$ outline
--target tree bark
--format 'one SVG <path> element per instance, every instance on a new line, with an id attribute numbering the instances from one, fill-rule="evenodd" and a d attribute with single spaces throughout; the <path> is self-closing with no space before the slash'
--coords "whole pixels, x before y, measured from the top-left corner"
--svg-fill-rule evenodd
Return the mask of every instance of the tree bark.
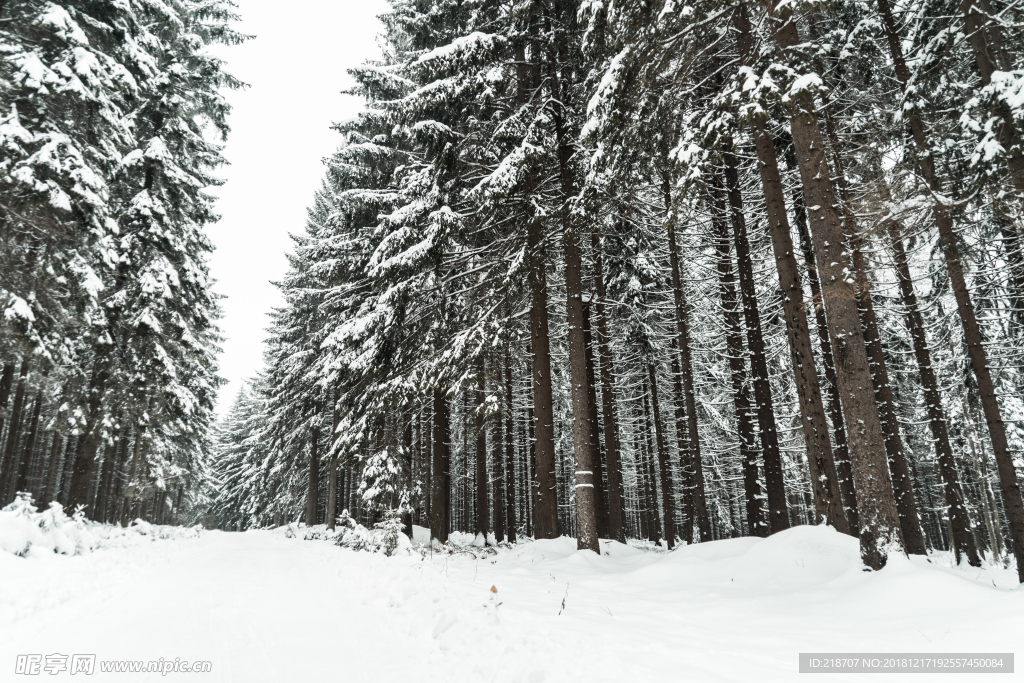
<path id="1" fill-rule="evenodd" d="M 676 534 L 675 523 L 675 512 L 673 479 L 671 475 L 671 468 L 666 448 L 657 389 L 657 382 L 653 362 L 648 362 L 647 367 L 651 398 L 653 420 L 655 429 L 657 456 L 661 481 L 662 507 L 664 514 L 664 528 L 667 547 L 671 550 L 675 545 Z"/>
<path id="2" fill-rule="evenodd" d="M 606 309 L 606 289 L 603 270 L 603 248 L 600 232 L 596 229 L 592 234 L 592 244 L 594 255 L 593 273 L 595 289 L 597 296 L 595 304 L 596 320 L 596 332 L 600 378 L 607 486 L 606 506 L 608 510 L 608 537 L 625 544 L 623 493 L 621 463 L 614 400 L 614 376 Z"/>
<path id="3" fill-rule="evenodd" d="M 980 566 L 980 559 L 973 536 L 948 431 L 948 423 L 940 389 L 932 361 L 923 318 L 917 298 L 903 241 L 903 229 L 896 220 L 886 217 L 881 222 L 887 233 L 901 295 L 901 303 L 905 310 L 904 320 L 911 338 L 930 428 L 940 470 L 944 500 L 949 509 L 949 517 L 953 542 L 958 558 L 961 553 L 966 555 L 971 566 Z M 891 194 L 881 170 L 876 166 L 878 179 L 877 190 L 885 206 L 892 206 Z"/>
<path id="4" fill-rule="evenodd" d="M 43 399 L 42 391 L 38 389 L 35 399 L 29 423 L 29 429 L 24 447 L 21 456 L 13 492 L 29 491 L 29 484 L 28 475 L 34 459 L 34 454 L 38 432 L 39 422 Z"/>
<path id="5" fill-rule="evenodd" d="M 592 300 L 584 301 L 583 317 L 587 375 L 591 451 L 594 465 L 594 491 L 596 520 L 598 537 L 609 538 L 609 514 L 607 504 L 607 492 L 604 486 L 605 469 L 602 454 L 599 434 L 600 430 L 596 392 L 594 349 L 593 337 L 591 328 Z"/>
<path id="6" fill-rule="evenodd" d="M 696 403 L 690 347 L 690 332 L 685 284 L 682 278 L 678 245 L 675 234 L 674 216 L 672 212 L 671 186 L 667 174 L 663 174 L 662 183 L 667 218 L 666 225 L 672 276 L 677 344 L 683 394 L 687 420 L 687 438 L 688 452 L 687 473 L 692 482 L 693 514 L 701 542 L 711 541 L 711 530 L 707 507 L 698 425 L 696 413 Z"/>
<path id="7" fill-rule="evenodd" d="M 60 458 L 62 438 L 57 431 L 53 431 L 52 435 L 50 448 L 49 463 L 46 470 L 46 476 L 44 482 L 42 483 L 39 498 L 39 505 L 40 509 L 45 509 L 54 498 L 54 495 L 59 485 L 59 475 L 62 463 Z"/>
<path id="8" fill-rule="evenodd" d="M 0 466 L 0 494 L 3 498 L 0 502 L 0 507 L 7 504 L 8 491 L 15 473 L 15 456 L 20 434 L 26 387 L 26 380 L 29 368 L 29 361 L 26 357 L 21 363 L 15 396 L 10 415 L 7 439 L 3 456 L 3 460 Z"/>
<path id="9" fill-rule="evenodd" d="M 731 240 L 725 216 L 726 212 L 720 189 L 716 186 L 713 190 L 711 213 L 716 236 L 716 255 L 726 335 L 726 350 L 729 362 L 733 391 L 733 405 L 737 423 L 740 457 L 744 480 L 745 508 L 749 535 L 765 537 L 769 535 L 769 528 L 764 516 L 762 502 L 763 494 L 758 476 L 757 453 L 753 424 L 751 420 L 751 409 L 739 311 L 730 250 Z"/>
<path id="10" fill-rule="evenodd" d="M 951 216 L 941 198 L 941 187 L 936 174 L 924 124 L 916 110 L 910 110 L 909 115 L 912 135 L 918 152 L 917 157 L 922 173 L 937 200 L 932 204 L 932 214 L 938 227 L 940 243 L 964 332 L 969 359 L 976 378 L 996 462 L 1012 546 L 1017 562 L 1018 578 L 1024 584 L 1024 505 L 1003 422 L 973 302 L 967 286 Z M 878 0 L 879 11 L 887 37 L 897 77 L 905 95 L 910 77 L 888 1 Z"/>
<path id="11" fill-rule="evenodd" d="M 475 473 L 475 520 L 474 533 L 482 536 L 486 545 L 489 528 L 488 522 L 489 512 L 487 485 L 488 481 L 487 470 L 487 444 L 485 410 L 486 387 L 484 358 L 482 354 L 477 361 L 477 388 L 475 392 Z"/>
<path id="12" fill-rule="evenodd" d="M 649 375 L 645 375 L 643 381 L 643 429 L 644 447 L 642 451 L 638 471 L 643 470 L 644 490 L 644 509 L 647 525 L 647 535 L 649 540 L 656 542 L 662 540 L 661 526 L 657 501 L 657 484 L 653 467 L 654 447 L 651 441 L 651 412 L 649 402 Z"/>
<path id="13" fill-rule="evenodd" d="M 877 320 L 871 295 L 871 285 L 862 248 L 862 239 L 853 210 L 839 148 L 839 140 L 830 112 L 830 104 L 826 99 L 823 109 L 826 127 L 832 151 L 837 184 L 842 202 L 844 233 L 851 253 L 856 285 L 856 295 L 873 383 L 874 394 L 878 408 L 901 528 L 907 552 L 911 554 L 926 555 L 927 551 L 918 513 L 910 473 L 906 459 Z"/>
<path id="14" fill-rule="evenodd" d="M 102 357 L 96 360 L 88 391 L 88 411 L 84 428 L 77 440 L 70 489 L 68 496 L 68 507 L 73 509 L 77 506 L 87 506 L 97 451 L 100 439 L 99 427 L 101 422 L 103 397 L 105 393 L 106 385 L 109 376 L 104 366 L 104 361 Z"/>
<path id="15" fill-rule="evenodd" d="M 582 262 L 580 229 L 573 219 L 569 205 L 576 193 L 571 162 L 573 150 L 564 110 L 568 94 L 561 89 L 558 65 L 553 52 L 549 56 L 548 80 L 551 91 L 551 118 L 557 143 L 557 154 L 562 205 L 561 210 L 562 235 L 565 264 L 566 303 L 573 424 L 573 441 L 575 461 L 575 486 L 577 549 L 600 553 L 595 506 L 594 456 L 591 450 L 591 432 L 589 398 L 586 363 L 586 344 L 584 334 L 584 316 L 582 296 Z"/>
<path id="16" fill-rule="evenodd" d="M 441 543 L 446 543 L 449 538 L 451 502 L 450 471 L 450 418 L 447 398 L 441 389 L 434 389 L 433 398 L 432 453 L 433 457 L 431 519 L 431 538 Z"/>
<path id="17" fill-rule="evenodd" d="M 838 389 L 830 335 L 822 302 L 821 289 L 814 257 L 814 253 L 807 222 L 805 206 L 800 191 L 793 191 L 794 214 L 812 296 L 823 366 L 828 387 L 828 409 L 833 428 L 833 437 L 835 444 L 834 457 L 839 486 L 850 534 L 859 537 L 859 522 L 854 485 L 841 400 Z M 789 145 L 786 156 L 787 162 L 792 170 L 796 170 L 796 157 Z"/>
<path id="18" fill-rule="evenodd" d="M 320 438 L 320 431 L 319 427 L 313 427 L 310 431 L 311 447 L 310 447 L 309 470 L 306 515 L 306 526 L 314 526 L 317 522 L 316 518 L 319 486 L 319 456 L 318 449 Z"/>
<path id="19" fill-rule="evenodd" d="M 739 182 L 738 163 L 731 147 L 724 148 L 725 176 L 730 218 L 736 250 L 739 278 L 754 394 L 764 465 L 768 507 L 768 533 L 776 533 L 789 527 L 784 477 L 764 342 L 756 293 L 756 286 Z M 813 431 L 814 441 L 807 443 L 809 452 L 816 452 L 815 463 L 823 462 L 819 451 L 829 451 L 828 434 L 816 427 Z M 805 424 L 805 439 L 809 435 Z"/>
<path id="20" fill-rule="evenodd" d="M 765 198 L 769 232 L 771 237 L 782 296 L 791 361 L 801 413 L 801 422 L 807 453 L 817 518 L 844 532 L 849 529 L 842 505 L 820 389 L 814 358 L 802 289 L 793 246 L 783 187 L 773 140 L 764 114 L 751 117 L 750 123 L 757 153 L 762 187 Z M 733 15 L 733 25 L 737 32 L 737 43 L 744 63 L 753 67 L 754 51 L 752 32 L 745 4 L 740 3 Z"/>
<path id="21" fill-rule="evenodd" d="M 505 404 L 504 409 L 505 424 L 504 463 L 504 475 L 506 510 L 508 543 L 514 544 L 517 540 L 516 488 L 515 482 L 514 441 L 514 415 L 512 373 L 510 350 L 506 347 L 504 359 Z"/>
<path id="22" fill-rule="evenodd" d="M 336 447 L 338 439 L 338 428 L 340 421 L 340 415 L 338 403 L 339 392 L 335 390 L 332 405 L 332 422 L 330 442 L 329 476 L 327 508 L 325 512 L 325 522 L 329 530 L 334 530 L 336 526 L 338 489 L 338 457 L 336 451 Z"/>
<path id="23" fill-rule="evenodd" d="M 791 105 L 790 125 L 810 221 L 811 233 L 836 365 L 838 385 L 842 396 L 845 421 L 851 428 L 848 436 L 860 517 L 861 557 L 867 566 L 876 570 L 884 568 L 889 552 L 903 552 L 904 543 L 892 488 L 878 408 L 875 402 L 864 337 L 861 328 L 853 282 L 844 263 L 844 235 L 831 178 L 824 154 L 825 147 L 812 97 L 805 94 Z M 773 37 L 784 60 L 800 42 L 791 6 L 773 6 L 774 0 L 767 0 Z M 833 503 L 839 502 L 837 481 L 830 493 Z"/>
<path id="24" fill-rule="evenodd" d="M 504 450 L 503 429 L 503 405 L 499 413 L 492 422 L 492 459 L 493 482 L 492 486 L 493 496 L 493 527 L 496 544 L 505 541 L 505 503 L 504 496 L 505 478 L 503 454 Z M 495 386 L 498 385 L 499 370 L 494 370 L 493 375 Z"/>

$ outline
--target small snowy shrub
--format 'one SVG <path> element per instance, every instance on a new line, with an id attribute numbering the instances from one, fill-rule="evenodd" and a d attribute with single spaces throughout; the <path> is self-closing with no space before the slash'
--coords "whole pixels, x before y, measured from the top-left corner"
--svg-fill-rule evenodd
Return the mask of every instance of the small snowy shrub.
<path id="1" fill-rule="evenodd" d="M 396 509 L 386 511 L 383 519 L 375 524 L 375 533 L 378 550 L 388 556 L 394 555 L 400 546 L 400 538 L 406 538 L 402 532 L 403 524 L 401 518 L 401 511 Z"/>
<path id="2" fill-rule="evenodd" d="M 59 503 L 53 502 L 47 510 L 41 512 L 33 505 L 31 496 L 27 493 L 19 493 L 15 501 L 0 510 L 0 550 L 25 557 L 33 547 L 66 555 L 75 555 L 89 552 L 97 546 L 97 540 L 90 530 L 91 525 L 80 510 L 68 517 Z"/>

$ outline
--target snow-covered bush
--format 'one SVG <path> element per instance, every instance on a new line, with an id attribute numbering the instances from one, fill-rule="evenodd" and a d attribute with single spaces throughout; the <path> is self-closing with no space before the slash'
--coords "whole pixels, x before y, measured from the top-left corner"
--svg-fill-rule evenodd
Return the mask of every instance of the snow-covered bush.
<path id="1" fill-rule="evenodd" d="M 81 555 L 99 548 L 129 545 L 147 541 L 166 540 L 179 540 L 199 537 L 202 530 L 201 524 L 191 527 L 157 526 L 137 518 L 128 528 L 89 521 L 80 510 L 69 517 L 59 503 L 52 502 L 47 510 L 39 511 L 33 504 L 31 496 L 26 493 L 19 493 L 15 501 L 0 510 L 0 550 L 25 558 L 32 550 L 68 555 Z"/>
<path id="2" fill-rule="evenodd" d="M 91 551 L 97 546 L 97 540 L 90 530 L 91 525 L 80 511 L 69 517 L 65 514 L 61 505 L 55 502 L 51 503 L 49 509 L 40 512 L 32 503 L 31 495 L 20 492 L 15 501 L 0 510 L 0 549 L 22 557 L 26 556 L 32 548 L 41 549 L 64 555 L 76 555 Z"/>
<path id="3" fill-rule="evenodd" d="M 371 552 L 381 552 L 388 556 L 400 553 L 409 553 L 412 549 L 412 542 L 402 530 L 401 512 L 396 510 L 385 513 L 384 519 L 377 523 L 372 530 L 360 524 L 349 514 L 348 510 L 344 510 L 336 519 L 336 528 L 332 531 L 324 525 L 307 526 L 299 522 L 294 522 L 282 527 L 282 533 L 287 538 L 300 538 L 304 540 L 321 540 L 331 542 L 336 545 L 354 550 L 365 550 Z"/>

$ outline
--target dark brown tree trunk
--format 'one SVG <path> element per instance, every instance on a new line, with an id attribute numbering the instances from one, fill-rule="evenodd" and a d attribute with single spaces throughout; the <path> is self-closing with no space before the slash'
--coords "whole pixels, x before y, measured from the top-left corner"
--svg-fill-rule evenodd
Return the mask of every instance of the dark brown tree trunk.
<path id="1" fill-rule="evenodd" d="M 662 484 L 661 489 L 662 506 L 664 513 L 664 523 L 665 537 L 669 550 L 675 546 L 676 533 L 675 522 L 675 512 L 673 479 L 671 475 L 671 466 L 668 457 L 660 410 L 654 364 L 649 362 L 647 366 L 650 389 L 653 419 L 655 430 L 658 465 Z"/>
<path id="2" fill-rule="evenodd" d="M 431 498 L 431 537 L 441 543 L 446 543 L 449 537 L 451 502 L 450 471 L 450 420 L 447 397 L 441 389 L 433 389 L 433 405 L 432 446 L 433 464 Z"/>
<path id="3" fill-rule="evenodd" d="M 413 415 L 411 411 L 400 411 L 398 419 L 403 422 L 402 435 L 402 450 L 404 454 L 404 471 L 406 475 L 404 484 L 407 492 L 411 493 L 413 486 Z M 403 500 L 400 493 L 395 503 L 396 508 L 402 509 L 401 516 L 403 528 L 403 533 L 407 535 L 410 541 L 413 537 L 413 524 L 411 500 Z"/>
<path id="4" fill-rule="evenodd" d="M 904 319 L 910 335 L 923 391 L 926 410 L 938 460 L 945 503 L 949 508 L 949 517 L 953 543 L 957 556 L 966 555 L 971 566 L 980 566 L 980 559 L 973 536 L 951 444 L 942 396 L 932 362 L 923 319 L 916 295 L 908 259 L 903 242 L 903 230 L 898 222 L 890 218 L 883 218 L 882 225 L 887 231 L 903 305 L 906 314 Z M 885 206 L 891 206 L 892 200 L 888 185 L 876 163 L 877 190 Z"/>
<path id="5" fill-rule="evenodd" d="M 740 457 L 744 480 L 745 508 L 749 535 L 765 537 L 769 534 L 761 500 L 763 495 L 758 476 L 757 453 L 751 410 L 741 326 L 730 249 L 731 240 L 725 216 L 726 212 L 720 188 L 715 188 L 711 213 L 716 236 L 716 253 L 721 296 L 725 322 L 726 346 L 733 389 L 733 402 L 737 425 Z"/>
<path id="6" fill-rule="evenodd" d="M 770 233 L 782 295 L 792 365 L 801 413 L 801 423 L 806 444 L 817 518 L 844 532 L 848 531 L 848 524 L 844 514 L 826 422 L 805 307 L 785 203 L 785 197 L 774 144 L 764 114 L 751 117 L 751 127 L 757 153 Z M 740 3 L 732 16 L 742 60 L 749 65 L 753 63 L 753 36 L 745 4 Z"/>
<path id="7" fill-rule="evenodd" d="M 663 194 L 667 215 L 666 226 L 672 276 L 677 343 L 683 395 L 687 420 L 687 443 L 688 449 L 687 468 L 692 487 L 693 505 L 693 520 L 696 524 L 702 543 L 711 540 L 711 530 L 707 507 L 698 425 L 696 413 L 696 402 L 690 346 L 689 312 L 684 282 L 682 278 L 678 245 L 676 239 L 669 176 L 663 173 Z"/>
<path id="8" fill-rule="evenodd" d="M 49 459 L 49 463 L 47 467 L 45 480 L 41 486 L 41 491 L 39 497 L 39 505 L 40 509 L 45 509 L 54 498 L 59 485 L 59 476 L 62 462 L 60 458 L 62 437 L 55 430 L 52 434 Z"/>
<path id="9" fill-rule="evenodd" d="M 534 463 L 534 528 L 536 539 L 549 539 L 558 537 L 557 497 L 555 475 L 553 414 L 550 349 L 545 262 L 542 245 L 543 240 L 541 220 L 533 220 L 528 229 L 528 239 L 531 264 L 529 278 L 532 298 L 530 316 L 532 360 L 533 429 Z"/>
<path id="10" fill-rule="evenodd" d="M 116 468 L 122 438 L 118 437 L 112 444 L 108 443 L 104 448 L 104 456 L 100 471 L 100 483 L 94 513 L 94 520 L 102 522 L 106 522 L 108 518 L 109 495 L 113 482 L 114 472 Z"/>
<path id="11" fill-rule="evenodd" d="M 0 434 L 3 434 L 3 429 L 7 415 L 6 411 L 13 383 L 15 368 L 14 364 L 5 364 L 0 375 Z"/>
<path id="12" fill-rule="evenodd" d="M 837 184 L 842 202 L 844 231 L 851 253 L 856 285 L 857 303 L 866 344 L 875 397 L 878 408 L 900 522 L 906 549 L 909 554 L 927 555 L 927 551 L 918 513 L 909 469 L 900 432 L 893 394 L 889 382 L 887 366 L 871 295 L 871 285 L 862 248 L 862 239 L 852 207 L 841 157 L 839 153 L 839 141 L 829 109 L 831 105 L 826 98 L 823 109 L 827 132 L 830 140 Z"/>
<path id="13" fill-rule="evenodd" d="M 489 527 L 488 523 L 489 509 L 487 485 L 488 481 L 487 470 L 487 444 L 485 410 L 486 387 L 485 382 L 485 359 L 481 355 L 477 362 L 477 388 L 475 394 L 475 503 L 475 524 L 474 533 L 482 536 L 486 544 Z"/>
<path id="14" fill-rule="evenodd" d="M 828 409 L 833 428 L 835 446 L 834 455 L 838 481 L 850 535 L 859 536 L 859 522 L 853 478 L 840 397 L 838 390 L 831 342 L 822 301 L 821 290 L 807 220 L 805 206 L 800 191 L 795 191 L 793 196 L 794 212 L 812 296 L 816 320 L 816 325 L 826 380 L 828 384 Z M 790 168 L 796 171 L 796 157 L 789 145 L 786 156 Z"/>
<path id="15" fill-rule="evenodd" d="M 737 158 L 728 146 L 723 152 L 730 221 L 733 228 L 733 239 L 736 249 L 739 279 L 753 383 L 753 389 L 763 457 L 768 507 L 768 531 L 774 534 L 789 527 L 786 503 L 786 491 L 765 348 L 756 293 L 756 286 L 739 181 Z M 809 419 L 804 418 L 804 434 L 809 453 L 815 453 L 813 467 L 827 459 L 821 455 L 822 450 L 830 454 L 827 432 L 813 422 L 814 417 L 824 417 L 820 410 Z M 820 401 L 820 395 L 812 395 L 811 406 L 815 397 Z M 835 517 L 826 510 L 825 518 Z M 807 441 L 808 437 L 813 437 L 813 441 Z"/>
<path id="16" fill-rule="evenodd" d="M 549 82 L 552 94 L 551 107 L 552 121 L 556 138 L 562 206 L 561 215 L 563 246 L 565 262 L 566 303 L 573 424 L 573 440 L 575 467 L 576 528 L 578 549 L 600 553 L 595 506 L 594 456 L 591 450 L 591 432 L 589 398 L 586 363 L 586 345 L 584 333 L 584 316 L 582 296 L 582 262 L 580 229 L 571 215 L 570 201 L 575 195 L 573 172 L 570 161 L 573 151 L 564 111 L 568 99 L 559 84 L 559 72 L 554 59 L 550 59 Z"/>
<path id="17" fill-rule="evenodd" d="M 306 513 L 306 526 L 314 526 L 317 522 L 317 510 L 319 486 L 319 469 L 320 467 L 318 450 L 320 438 L 320 427 L 313 427 L 310 431 L 311 444 L 310 449 L 308 487 Z"/>
<path id="18" fill-rule="evenodd" d="M 15 457 L 21 432 L 22 414 L 25 399 L 26 383 L 29 366 L 29 361 L 26 357 L 21 364 L 15 396 L 10 415 L 7 439 L 0 468 L 0 498 L 0 507 L 7 504 L 8 490 L 11 486 L 15 473 Z"/>
<path id="19" fill-rule="evenodd" d="M 503 410 L 493 419 L 491 431 L 492 437 L 492 452 L 491 465 L 493 473 L 492 481 L 493 501 L 493 524 L 495 543 L 502 543 L 505 539 L 505 507 L 504 494 L 505 478 L 503 462 L 504 441 L 502 437 L 503 425 Z M 499 373 L 496 369 L 492 376 L 497 386 Z"/>
<path id="20" fill-rule="evenodd" d="M 338 459 L 336 448 L 338 437 L 338 428 L 340 421 L 340 413 L 338 404 L 339 392 L 335 390 L 332 405 L 332 422 L 331 435 L 329 440 L 330 444 L 329 474 L 327 508 L 325 514 L 325 521 L 328 529 L 332 530 L 336 529 L 338 482 Z"/>
<path id="21" fill-rule="evenodd" d="M 609 538 L 609 518 L 607 504 L 607 492 L 604 487 L 604 466 L 599 435 L 600 429 L 597 404 L 593 344 L 593 338 L 591 326 L 592 301 L 584 301 L 583 317 L 587 375 L 591 450 L 594 467 L 594 490 L 596 521 L 598 537 Z"/>
<path id="22" fill-rule="evenodd" d="M 670 341 L 673 398 L 675 426 L 679 462 L 680 484 L 682 489 L 681 512 L 681 531 L 680 536 L 683 543 L 688 545 L 694 543 L 694 530 L 696 517 L 694 501 L 695 478 L 693 470 L 689 463 L 688 426 L 686 418 L 684 392 L 682 386 L 677 340 L 674 336 Z"/>
<path id="23" fill-rule="evenodd" d="M 998 471 L 1012 546 L 1016 557 L 1019 581 L 1024 582 L 1024 506 L 998 403 L 997 397 L 972 299 L 967 287 L 951 215 L 943 203 L 936 201 L 932 206 L 932 214 L 938 227 L 940 242 L 961 321 L 972 369 L 976 377 Z M 928 153 L 930 149 L 924 124 L 917 112 L 912 109 L 909 114 L 912 133 L 922 174 L 934 193 L 941 195 L 941 186 L 935 173 L 934 160 Z M 878 6 L 887 37 L 898 80 L 905 94 L 910 76 L 890 8 L 887 0 L 878 0 Z"/>
<path id="24" fill-rule="evenodd" d="M 504 478 L 508 542 L 514 544 L 517 540 L 516 488 L 515 484 L 514 439 L 514 414 L 512 370 L 510 355 L 510 349 L 506 348 L 504 358 L 505 403 L 504 407 L 505 429 L 503 472 Z"/>
<path id="25" fill-rule="evenodd" d="M 73 509 L 77 506 L 87 506 L 95 463 L 95 459 L 100 440 L 100 427 L 102 416 L 102 405 L 108 374 L 104 366 L 104 359 L 101 357 L 96 361 L 89 387 L 88 400 L 88 411 L 84 427 L 77 439 L 70 490 L 68 496 L 68 507 Z"/>
<path id="26" fill-rule="evenodd" d="M 422 413 L 421 419 L 424 444 L 423 456 L 424 478 L 424 518 L 421 524 L 430 529 L 432 514 L 433 471 L 432 430 L 432 413 L 431 406 L 425 404 Z"/>
<path id="27" fill-rule="evenodd" d="M 608 537 L 625 544 L 623 497 L 621 463 L 613 393 L 614 379 L 606 310 L 606 289 L 604 280 L 601 235 L 596 229 L 592 234 L 592 244 L 594 255 L 594 288 L 597 293 L 595 305 L 596 319 L 596 332 L 600 377 L 607 485 L 606 505 L 608 512 Z"/>
<path id="28" fill-rule="evenodd" d="M 29 423 L 29 429 L 24 447 L 22 451 L 14 488 L 14 492 L 28 491 L 29 487 L 28 475 L 33 462 L 39 424 L 40 415 L 43 401 L 42 391 L 38 389 Z"/>
<path id="29" fill-rule="evenodd" d="M 644 447 L 641 454 L 641 461 L 638 467 L 638 475 L 641 467 L 643 471 L 644 489 L 644 507 L 646 514 L 648 539 L 655 542 L 660 541 L 663 537 L 661 533 L 661 526 L 657 501 L 657 485 L 653 466 L 654 448 L 651 439 L 651 413 L 649 401 L 649 377 L 645 375 L 643 381 L 643 429 Z"/>
<path id="30" fill-rule="evenodd" d="M 133 454 L 129 472 L 126 479 L 124 496 L 122 500 L 122 513 L 120 521 L 121 526 L 128 526 L 131 520 L 131 515 L 132 505 L 135 493 L 132 489 L 138 471 L 140 466 L 142 454 L 142 431 L 137 428 L 133 448 Z M 72 449 L 69 441 L 66 458 L 71 457 Z"/>
<path id="31" fill-rule="evenodd" d="M 855 290 L 846 273 L 843 228 L 825 155 L 825 146 L 812 96 L 804 95 L 792 102 L 790 124 L 808 213 L 827 321 L 832 341 L 839 389 L 843 400 L 845 423 L 852 428 L 848 435 L 861 524 L 860 534 L 862 559 L 868 567 L 877 570 L 885 566 L 889 552 L 903 551 L 904 545 L 890 477 L 878 407 L 875 401 L 864 338 L 860 323 Z M 767 0 L 772 31 L 783 60 L 800 42 L 791 6 L 774 6 L 774 0 Z M 840 502 L 837 481 L 830 492 L 833 504 Z"/>

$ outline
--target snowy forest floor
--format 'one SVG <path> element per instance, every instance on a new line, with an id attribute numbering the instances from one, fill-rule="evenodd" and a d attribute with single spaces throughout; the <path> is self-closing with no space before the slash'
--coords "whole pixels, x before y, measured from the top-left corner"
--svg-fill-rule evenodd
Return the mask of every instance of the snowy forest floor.
<path id="1" fill-rule="evenodd" d="M 0 551 L 0 680 L 34 680 L 11 674 L 16 654 L 91 653 L 101 660 L 208 660 L 213 672 L 196 676 L 184 673 L 96 673 L 85 680 L 134 681 L 188 679 L 245 683 L 302 681 L 796 681 L 798 652 L 1012 652 L 1024 643 L 1024 590 L 1016 587 L 1014 572 L 997 567 L 953 568 L 944 555 L 895 561 L 879 573 L 862 572 L 855 540 L 822 527 L 802 526 L 765 539 L 741 538 L 685 547 L 669 554 L 602 542 L 605 556 L 576 552 L 574 539 L 528 542 L 510 548 L 443 555 L 417 554 L 391 557 L 341 548 L 326 542 L 287 538 L 280 531 L 204 532 L 198 537 L 108 547 L 79 557 L 32 553 L 25 559 Z M 893 681 L 900 675 L 831 674 L 830 681 Z M 981 680 L 981 675 L 956 675 L 953 680 Z M 70 675 L 66 672 L 38 678 L 56 681 Z M 928 678 L 904 673 L 903 679 L 919 681 Z"/>

